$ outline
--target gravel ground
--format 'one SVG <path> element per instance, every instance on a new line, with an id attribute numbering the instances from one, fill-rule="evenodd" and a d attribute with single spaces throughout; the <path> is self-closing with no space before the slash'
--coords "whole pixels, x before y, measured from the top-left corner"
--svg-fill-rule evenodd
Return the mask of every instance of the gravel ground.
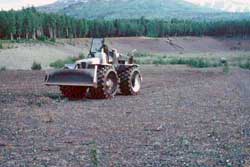
<path id="1" fill-rule="evenodd" d="M 230 74 L 223 74 L 222 69 L 209 69 L 199 70 L 181 66 L 143 66 L 142 71 L 144 79 L 142 92 L 139 96 L 129 97 L 119 95 L 111 100 L 93 100 L 87 99 L 79 101 L 70 101 L 60 96 L 59 89 L 52 87 L 45 87 L 42 83 L 45 72 L 27 71 L 6 71 L 0 72 L 0 166 L 6 167 L 27 166 L 89 167 L 94 166 L 108 167 L 125 166 L 129 167 L 140 166 L 152 166 L 156 167 L 167 166 L 237 166 L 249 167 L 250 161 L 250 71 L 231 69 Z"/>

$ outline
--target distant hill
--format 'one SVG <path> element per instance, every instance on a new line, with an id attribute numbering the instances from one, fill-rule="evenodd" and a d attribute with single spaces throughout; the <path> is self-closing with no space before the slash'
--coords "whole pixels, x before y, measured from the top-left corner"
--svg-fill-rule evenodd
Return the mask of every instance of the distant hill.
<path id="1" fill-rule="evenodd" d="M 40 7 L 39 10 L 41 11 L 51 13 L 49 12 L 65 14 L 78 18 L 95 19 L 107 19 L 126 18 L 124 19 L 133 18 L 139 18 L 143 16 L 150 19 L 153 18 L 159 18 L 163 19 L 174 18 L 195 18 L 204 17 L 212 15 L 220 11 L 209 8 L 201 7 L 197 5 L 187 2 L 183 0 L 59 0 L 54 3 L 49 5 Z"/>

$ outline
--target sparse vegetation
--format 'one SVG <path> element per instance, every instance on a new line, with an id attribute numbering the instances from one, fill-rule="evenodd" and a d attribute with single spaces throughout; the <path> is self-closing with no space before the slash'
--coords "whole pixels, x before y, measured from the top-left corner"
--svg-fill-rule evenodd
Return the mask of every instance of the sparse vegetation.
<path id="1" fill-rule="evenodd" d="M 141 64 L 146 64 L 165 65 L 187 65 L 191 67 L 199 68 L 218 67 L 222 67 L 223 65 L 223 71 L 224 73 L 228 73 L 230 68 L 230 66 L 234 66 L 239 67 L 245 69 L 250 69 L 250 56 L 243 52 L 238 52 L 233 54 L 233 57 L 231 54 L 229 58 L 229 56 L 227 53 L 218 55 L 216 54 L 207 55 L 205 54 L 180 54 L 174 54 L 164 55 L 158 54 L 140 53 L 136 53 L 134 54 L 136 62 L 136 63 Z M 221 56 L 225 57 L 224 56 L 228 57 L 228 59 L 223 63 L 220 58 Z"/>
<path id="2" fill-rule="evenodd" d="M 41 70 L 42 68 L 41 64 L 36 62 L 33 62 L 31 69 L 34 70 Z"/>
<path id="3" fill-rule="evenodd" d="M 61 95 L 56 93 L 48 93 L 44 94 L 45 97 L 49 97 L 51 99 L 57 101 L 55 102 L 60 102 L 62 99 Z"/>
<path id="4" fill-rule="evenodd" d="M 55 61 L 55 62 L 50 63 L 50 67 L 57 68 L 57 69 L 59 68 L 63 68 L 65 64 L 74 64 L 75 62 L 76 61 L 84 58 L 85 57 L 83 53 L 82 53 L 77 57 L 68 57 L 68 58 L 64 60 L 60 59 Z"/>
<path id="5" fill-rule="evenodd" d="M 222 65 L 219 60 L 219 59 L 203 57 L 193 56 L 180 56 L 174 55 L 170 56 L 162 55 L 154 55 L 146 53 L 147 54 L 139 53 L 135 53 L 136 61 L 139 64 L 146 64 L 165 65 L 169 65 L 167 64 L 176 65 L 187 65 L 192 67 L 201 68 L 213 67 L 217 67 Z"/>
<path id="6" fill-rule="evenodd" d="M 93 143 L 90 151 L 91 161 L 94 167 L 98 167 L 99 166 L 99 162 L 98 153 L 97 147 L 95 143 Z"/>
<path id="7" fill-rule="evenodd" d="M 0 49 L 3 49 L 2 41 L 0 41 Z"/>

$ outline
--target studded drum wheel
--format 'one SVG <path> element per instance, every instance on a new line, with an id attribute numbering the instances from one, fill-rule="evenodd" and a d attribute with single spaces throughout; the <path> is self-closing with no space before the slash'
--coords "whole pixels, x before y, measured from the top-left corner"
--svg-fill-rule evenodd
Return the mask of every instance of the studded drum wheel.
<path id="1" fill-rule="evenodd" d="M 137 67 L 129 67 L 125 70 L 119 73 L 120 82 L 119 87 L 120 85 L 120 90 L 123 95 L 137 95 L 139 92 L 141 88 L 142 77 L 141 76 L 140 72 Z"/>
<path id="2" fill-rule="evenodd" d="M 97 99 L 112 98 L 116 95 L 118 88 L 118 76 L 116 72 L 113 68 L 112 66 L 102 66 L 98 68 L 97 77 L 98 81 L 97 86 L 97 88 L 90 88 L 90 94 L 91 98 Z"/>

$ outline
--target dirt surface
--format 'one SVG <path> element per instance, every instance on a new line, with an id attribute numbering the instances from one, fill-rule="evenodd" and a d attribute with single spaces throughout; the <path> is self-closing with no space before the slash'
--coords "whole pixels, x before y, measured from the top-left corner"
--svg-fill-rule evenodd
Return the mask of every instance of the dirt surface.
<path id="1" fill-rule="evenodd" d="M 62 167 L 117 166 L 211 166 L 250 166 L 250 160 L 250 71 L 231 69 L 230 74 L 224 74 L 221 69 L 210 69 L 198 70 L 180 66 L 143 66 L 142 71 L 144 80 L 142 92 L 138 96 L 130 97 L 119 95 L 111 100 L 93 100 L 87 99 L 79 101 L 69 101 L 61 96 L 57 88 L 46 88 L 42 83 L 45 72 L 19 71 L 8 71 L 0 72 L 0 166 L 8 167 L 25 166 L 55 166 Z"/>
<path id="2" fill-rule="evenodd" d="M 175 53 L 205 53 L 212 52 L 210 53 L 219 52 L 245 51 L 250 51 L 250 39 L 234 38 L 225 38 L 203 37 L 179 37 L 159 38 L 137 37 L 132 37 L 128 38 L 126 37 L 124 38 L 108 38 L 107 41 L 112 47 L 116 48 L 123 53 L 126 53 L 135 49 L 140 52 L 151 53 L 158 53 L 162 54 Z"/>
<path id="3" fill-rule="evenodd" d="M 135 49 L 139 52 L 148 53 L 170 54 L 181 55 L 189 54 L 211 55 L 215 54 L 218 55 L 235 55 L 239 52 L 249 52 L 245 54 L 249 54 L 250 48 L 250 39 L 234 38 L 223 38 L 201 37 L 182 37 L 160 38 L 134 37 L 127 38 L 107 38 L 106 41 L 110 48 L 116 48 L 121 54 L 125 55 Z M 82 38 L 80 39 L 57 39 L 57 43 L 53 44 L 49 44 L 40 42 L 34 43 L 4 44 L 4 49 L 0 49 L 0 68 L 5 67 L 8 69 L 30 69 L 34 61 L 41 63 L 43 69 L 49 69 L 49 64 L 59 59 L 65 59 L 70 56 L 79 56 L 79 54 L 83 53 L 86 55 L 88 54 L 91 43 L 91 39 L 87 38 Z"/>
<path id="4" fill-rule="evenodd" d="M 81 53 L 87 52 L 84 46 L 80 47 L 76 46 L 66 43 L 49 44 L 43 43 L 23 43 L 21 44 L 11 44 L 9 49 L 0 49 L 0 67 L 5 67 L 8 69 L 30 69 L 34 61 L 35 61 L 42 64 L 43 69 L 45 69 L 49 68 L 49 64 L 56 61 L 56 60 L 61 59 L 63 60 L 71 56 L 79 56 L 80 52 Z"/>

